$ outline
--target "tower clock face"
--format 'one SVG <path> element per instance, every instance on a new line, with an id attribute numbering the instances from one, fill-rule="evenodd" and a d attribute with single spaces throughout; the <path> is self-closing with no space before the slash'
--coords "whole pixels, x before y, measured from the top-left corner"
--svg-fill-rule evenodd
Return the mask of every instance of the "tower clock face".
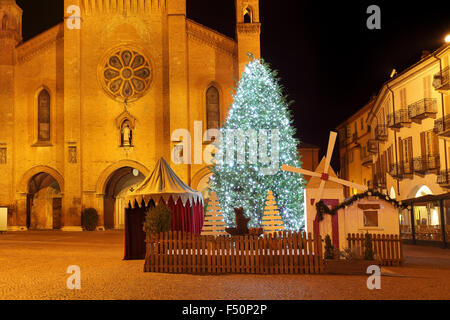
<path id="1" fill-rule="evenodd" d="M 105 56 L 99 69 L 99 79 L 105 92 L 114 99 L 120 101 L 133 101 L 138 99 L 146 93 L 150 86 L 152 73 L 151 66 L 149 61 L 144 54 L 133 48 L 124 47 L 114 50 Z"/>

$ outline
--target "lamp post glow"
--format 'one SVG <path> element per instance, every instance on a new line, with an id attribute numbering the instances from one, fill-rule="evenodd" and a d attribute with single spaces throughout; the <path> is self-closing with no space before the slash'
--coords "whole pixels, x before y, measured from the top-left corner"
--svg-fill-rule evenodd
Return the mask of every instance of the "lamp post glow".
<path id="1" fill-rule="evenodd" d="M 450 43 L 450 34 L 448 34 L 445 38 L 445 42 L 448 43 Z"/>

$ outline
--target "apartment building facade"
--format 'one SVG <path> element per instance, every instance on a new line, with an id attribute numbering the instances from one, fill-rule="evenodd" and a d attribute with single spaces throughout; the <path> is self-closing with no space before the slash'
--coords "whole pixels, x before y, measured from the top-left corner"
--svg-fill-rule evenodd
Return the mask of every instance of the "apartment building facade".
<path id="1" fill-rule="evenodd" d="M 369 129 L 366 144 L 372 163 L 365 162 L 344 164 L 343 169 L 347 179 L 357 181 L 359 166 L 366 164 L 367 171 L 371 171 L 371 181 L 367 184 L 370 188 L 382 191 L 392 198 L 408 203 L 409 209 L 399 213 L 402 237 L 413 243 L 447 246 L 450 241 L 450 119 L 450 45 L 448 43 L 434 52 L 422 55 L 421 60 L 385 83 L 368 111 L 366 105 L 361 111 L 368 114 L 366 124 Z"/>
<path id="2" fill-rule="evenodd" d="M 372 109 L 375 100 L 374 96 L 365 106 L 347 120 L 337 127 L 339 139 L 339 152 L 341 169 L 340 174 L 341 178 L 356 183 L 367 186 L 371 186 L 372 182 L 372 158 L 373 146 L 369 144 L 371 137 L 371 133 L 370 126 L 367 122 L 369 114 Z M 348 197 L 359 192 L 355 189 L 344 187 L 344 197 Z"/>

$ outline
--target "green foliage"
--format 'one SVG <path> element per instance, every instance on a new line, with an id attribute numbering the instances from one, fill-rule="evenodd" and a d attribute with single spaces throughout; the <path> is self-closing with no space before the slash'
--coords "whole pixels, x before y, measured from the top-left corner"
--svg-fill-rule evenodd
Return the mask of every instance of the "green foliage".
<path id="1" fill-rule="evenodd" d="M 340 255 L 347 261 L 360 260 L 362 259 L 360 252 L 360 248 L 359 246 L 355 246 L 352 248 L 347 248 L 343 250 L 345 251 L 341 251 Z"/>
<path id="2" fill-rule="evenodd" d="M 146 233 L 151 233 L 158 234 L 156 233 L 166 232 L 170 230 L 171 221 L 172 217 L 172 211 L 166 206 L 162 205 L 151 208 L 147 210 L 144 224 L 144 228 Z"/>
<path id="3" fill-rule="evenodd" d="M 322 200 L 316 203 L 316 207 L 317 213 L 319 217 L 319 221 L 323 221 L 323 214 L 335 215 L 339 210 L 351 205 L 354 202 L 369 196 L 376 197 L 389 203 L 395 207 L 403 209 L 407 208 L 407 205 L 401 202 L 396 201 L 395 199 L 391 199 L 389 196 L 374 190 L 368 190 L 363 193 L 357 194 L 353 196 L 337 206 L 331 209 L 327 206 L 326 206 Z"/>
<path id="4" fill-rule="evenodd" d="M 327 234 L 325 238 L 325 259 L 334 259 L 334 248 L 331 241 L 331 237 Z"/>
<path id="5" fill-rule="evenodd" d="M 81 220 L 81 225 L 84 231 L 95 231 L 98 225 L 98 222 L 99 216 L 95 208 L 87 208 L 82 211 Z"/>
<path id="6" fill-rule="evenodd" d="M 374 260 L 374 255 L 372 242 L 371 237 L 371 236 L 368 232 L 365 234 L 364 251 L 364 259 L 367 260 Z"/>
<path id="7" fill-rule="evenodd" d="M 246 215 L 251 219 L 249 227 L 260 227 L 264 210 L 267 191 L 272 190 L 276 199 L 285 227 L 289 230 L 300 230 L 304 225 L 304 210 L 303 205 L 304 181 L 299 174 L 282 171 L 280 167 L 284 164 L 300 168 L 302 164 L 298 155 L 298 149 L 299 141 L 294 137 L 295 133 L 292 117 L 287 100 L 283 95 L 281 86 L 275 72 L 261 60 L 253 60 L 246 67 L 238 84 L 232 105 L 227 119 L 221 130 L 222 138 L 216 145 L 219 154 L 224 158 L 212 167 L 213 177 L 211 181 L 211 190 L 216 192 L 226 221 L 229 226 L 234 226 L 234 218 L 233 209 L 237 207 L 244 208 Z M 268 137 L 263 139 L 267 144 L 267 149 L 264 155 L 261 151 L 251 147 L 255 141 L 248 132 L 255 132 L 261 140 L 261 131 Z M 233 138 L 236 142 L 233 146 L 226 143 L 231 134 L 235 134 L 239 129 L 246 136 L 241 139 Z M 278 157 L 272 145 L 277 142 L 271 139 L 279 133 L 278 144 L 279 148 Z M 265 174 L 265 170 L 275 163 L 272 174 Z M 261 160 L 262 155 L 267 157 L 272 161 L 268 164 Z M 232 161 L 228 161 L 228 155 L 232 155 Z M 258 140 L 258 148 L 262 146 Z M 242 145 L 246 146 L 243 153 Z"/>

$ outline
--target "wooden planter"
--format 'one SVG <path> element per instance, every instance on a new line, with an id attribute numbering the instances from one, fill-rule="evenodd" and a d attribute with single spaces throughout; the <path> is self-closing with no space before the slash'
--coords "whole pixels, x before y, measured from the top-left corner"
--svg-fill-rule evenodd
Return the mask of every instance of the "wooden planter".
<path id="1" fill-rule="evenodd" d="M 324 273 L 329 274 L 336 274 L 359 275 L 366 275 L 367 269 L 370 265 L 376 265 L 381 266 L 380 262 L 375 260 L 355 260 L 349 261 L 340 259 L 332 260 L 324 259 Z"/>

